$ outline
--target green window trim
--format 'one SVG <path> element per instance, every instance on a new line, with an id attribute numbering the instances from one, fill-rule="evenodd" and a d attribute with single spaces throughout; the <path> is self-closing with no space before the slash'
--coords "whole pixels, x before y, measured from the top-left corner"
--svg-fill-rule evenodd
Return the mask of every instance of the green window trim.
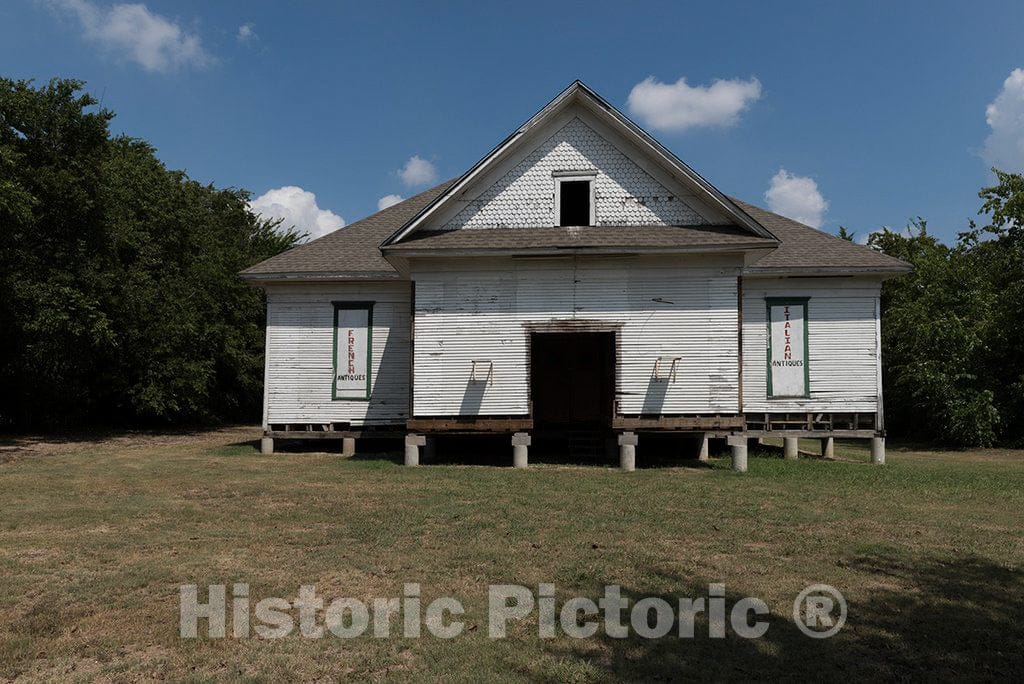
<path id="1" fill-rule="evenodd" d="M 372 387 L 373 311 L 374 301 L 335 301 L 331 303 L 334 307 L 333 320 L 332 367 L 332 376 L 331 393 L 332 401 L 370 401 Z M 360 397 L 338 396 L 337 389 L 338 359 L 337 355 L 338 345 L 338 325 L 339 311 L 365 310 L 367 314 L 367 348 L 366 371 L 366 386 L 365 395 Z"/>
<path id="2" fill-rule="evenodd" d="M 810 398 L 809 351 L 809 330 L 808 305 L 810 297 L 766 297 L 766 319 L 767 341 L 766 366 L 767 382 L 767 399 L 775 399 Z M 771 310 L 772 306 L 799 306 L 803 307 L 804 335 L 804 384 L 805 392 L 801 395 L 777 395 L 773 394 L 772 377 L 772 353 Z"/>

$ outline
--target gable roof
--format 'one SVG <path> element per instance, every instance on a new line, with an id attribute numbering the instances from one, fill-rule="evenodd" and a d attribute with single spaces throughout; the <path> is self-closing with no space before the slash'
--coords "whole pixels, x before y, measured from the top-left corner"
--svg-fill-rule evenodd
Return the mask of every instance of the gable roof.
<path id="1" fill-rule="evenodd" d="M 511 156 L 531 132 L 544 125 L 575 104 L 579 104 L 637 147 L 651 159 L 668 172 L 699 199 L 721 213 L 729 222 L 746 230 L 754 236 L 766 239 L 775 239 L 770 231 L 745 212 L 695 171 L 594 91 L 577 79 L 550 102 L 491 151 L 418 212 L 409 222 L 402 226 L 386 239 L 382 246 L 387 247 L 398 243 L 420 229 L 424 222 L 444 207 L 453 203 L 457 197 L 486 172 Z"/>
<path id="2" fill-rule="evenodd" d="M 460 177 L 446 182 L 352 224 L 245 269 L 241 277 L 254 281 L 291 280 L 401 279 L 399 272 L 385 257 L 386 252 L 402 257 L 446 251 L 470 254 L 574 251 L 613 252 L 745 251 L 755 260 L 743 272 L 750 274 L 900 273 L 910 270 L 910 265 L 862 245 L 857 245 L 744 202 L 727 197 L 590 88 L 577 80 Z M 479 228 L 439 231 L 423 227 L 432 214 L 453 203 L 476 179 L 514 157 L 513 153 L 530 139 L 526 136 L 559 116 L 585 111 L 599 125 L 636 148 L 714 215 L 725 219 L 725 224 L 670 226 L 523 227 Z"/>
<path id="3" fill-rule="evenodd" d="M 347 226 L 258 263 L 242 271 L 241 277 L 252 280 L 304 279 L 329 279 L 346 278 L 363 279 L 380 278 L 388 279 L 400 277 L 393 266 L 384 259 L 379 248 L 382 242 L 399 227 L 403 225 L 452 184 L 450 180 Z"/>
<path id="4" fill-rule="evenodd" d="M 473 229 L 427 233 L 389 248 L 407 255 L 417 249 L 451 248 L 512 249 L 610 248 L 637 247 L 684 249 L 689 246 L 732 248 L 775 248 L 745 269 L 746 274 L 902 273 L 911 270 L 909 264 L 865 246 L 847 241 L 737 199 L 729 199 L 772 231 L 778 241 L 757 238 L 735 227 L 711 226 L 689 227 L 605 227 L 538 229 Z M 453 179 L 322 237 L 270 258 L 242 271 L 242 278 L 254 281 L 348 279 L 400 279 L 399 273 L 382 255 L 381 244 L 454 183 Z M 628 236 L 617 232 L 630 231 Z"/>

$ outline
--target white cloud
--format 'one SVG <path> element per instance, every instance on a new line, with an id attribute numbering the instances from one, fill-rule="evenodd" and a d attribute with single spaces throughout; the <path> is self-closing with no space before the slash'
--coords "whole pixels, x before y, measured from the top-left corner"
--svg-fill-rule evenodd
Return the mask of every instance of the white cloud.
<path id="1" fill-rule="evenodd" d="M 394 194 L 391 194 L 380 197 L 377 204 L 378 210 L 383 210 L 400 202 L 404 199 L 400 195 Z"/>
<path id="2" fill-rule="evenodd" d="M 991 131 L 984 144 L 983 155 L 987 162 L 1005 171 L 1018 172 L 1024 170 L 1024 70 L 1016 67 L 1004 82 L 1001 90 L 994 100 L 986 107 L 986 119 Z"/>
<path id="3" fill-rule="evenodd" d="M 781 168 L 772 178 L 770 186 L 764 196 L 771 211 L 816 228 L 821 226 L 829 205 L 820 192 L 814 178 L 794 175 Z"/>
<path id="4" fill-rule="evenodd" d="M 148 71 L 168 71 L 187 66 L 203 66 L 215 60 L 202 47 L 199 35 L 185 31 L 176 22 L 150 11 L 144 4 L 116 4 L 107 8 L 98 6 L 86 0 L 50 0 L 49 4 L 57 10 L 77 20 L 86 39 L 112 52 L 136 62 Z"/>
<path id="5" fill-rule="evenodd" d="M 631 113 L 649 128 L 667 131 L 684 131 L 691 128 L 705 126 L 730 126 L 737 122 L 740 114 L 761 96 L 762 88 L 758 79 L 744 80 L 740 79 L 716 80 L 709 86 L 690 86 L 683 77 L 672 84 L 662 83 L 653 77 L 649 77 L 633 87 L 628 97 L 627 105 Z"/>
<path id="6" fill-rule="evenodd" d="M 258 40 L 258 36 L 254 29 L 254 23 L 248 22 L 239 26 L 236 37 L 239 42 L 249 42 Z"/>
<path id="7" fill-rule="evenodd" d="M 250 210 L 267 218 L 279 218 L 284 220 L 280 228 L 287 229 L 293 226 L 300 232 L 307 232 L 311 240 L 343 227 L 346 223 L 342 217 L 317 205 L 315 194 L 296 186 L 284 186 L 280 188 L 270 190 L 250 202 Z"/>
<path id="8" fill-rule="evenodd" d="M 435 167 L 430 161 L 423 159 L 417 155 L 415 155 L 409 159 L 398 173 L 399 176 L 405 185 L 412 187 L 423 185 L 433 182 L 437 179 L 437 173 Z"/>

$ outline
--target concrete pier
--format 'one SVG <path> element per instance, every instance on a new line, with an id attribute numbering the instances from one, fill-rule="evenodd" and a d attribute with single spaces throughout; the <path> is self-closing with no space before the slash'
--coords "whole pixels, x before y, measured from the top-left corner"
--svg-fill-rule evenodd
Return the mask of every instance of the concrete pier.
<path id="1" fill-rule="evenodd" d="M 261 454 L 269 455 L 274 453 L 274 442 L 273 438 L 267 437 L 262 437 L 260 444 L 260 450 Z"/>
<path id="2" fill-rule="evenodd" d="M 531 443 L 531 437 L 529 433 L 518 432 L 513 434 L 511 439 L 513 450 L 513 468 L 524 469 L 528 467 L 528 450 Z"/>
<path id="3" fill-rule="evenodd" d="M 871 439 L 871 462 L 877 465 L 881 465 L 885 464 L 885 437 L 876 437 Z"/>
<path id="4" fill-rule="evenodd" d="M 709 438 L 707 434 L 705 434 L 700 437 L 700 444 L 698 458 L 700 462 L 707 462 L 709 459 Z"/>
<path id="5" fill-rule="evenodd" d="M 828 437 L 821 440 L 821 449 L 822 457 L 825 459 L 831 460 L 835 458 L 834 453 L 834 437 Z"/>
<path id="6" fill-rule="evenodd" d="M 732 469 L 737 472 L 747 472 L 747 437 L 740 435 L 729 436 L 727 441 L 731 448 L 732 456 Z"/>
<path id="7" fill-rule="evenodd" d="M 406 466 L 419 466 L 419 448 L 427 443 L 425 435 L 408 434 L 405 439 L 405 458 L 404 462 Z"/>
<path id="8" fill-rule="evenodd" d="M 626 472 L 631 472 L 635 470 L 636 466 L 636 447 L 638 440 L 636 433 L 632 432 L 627 432 L 619 434 L 618 438 L 620 461 L 620 468 Z"/>
<path id="9" fill-rule="evenodd" d="M 344 437 L 342 440 L 342 457 L 351 457 L 355 455 L 356 451 L 356 441 L 354 437 Z"/>
<path id="10" fill-rule="evenodd" d="M 783 442 L 783 452 L 784 458 L 792 460 L 798 458 L 798 438 L 792 437 L 784 437 Z"/>

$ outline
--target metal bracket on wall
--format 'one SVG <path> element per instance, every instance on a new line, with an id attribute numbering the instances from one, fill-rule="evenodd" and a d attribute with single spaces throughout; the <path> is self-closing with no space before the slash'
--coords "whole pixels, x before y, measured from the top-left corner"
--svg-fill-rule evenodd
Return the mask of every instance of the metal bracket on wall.
<path id="1" fill-rule="evenodd" d="M 493 384 L 493 361 L 486 359 L 475 359 L 471 361 L 471 370 L 470 383 L 484 383 L 488 385 Z M 486 365 L 486 373 L 481 372 L 484 365 Z M 482 369 L 478 372 L 478 366 Z"/>
<path id="2" fill-rule="evenodd" d="M 682 357 L 672 357 L 670 360 L 670 366 L 665 377 L 661 377 L 662 364 L 664 357 L 657 357 L 654 369 L 654 380 L 660 382 L 664 381 L 673 383 L 676 381 L 677 373 L 677 365 L 681 358 Z"/>

